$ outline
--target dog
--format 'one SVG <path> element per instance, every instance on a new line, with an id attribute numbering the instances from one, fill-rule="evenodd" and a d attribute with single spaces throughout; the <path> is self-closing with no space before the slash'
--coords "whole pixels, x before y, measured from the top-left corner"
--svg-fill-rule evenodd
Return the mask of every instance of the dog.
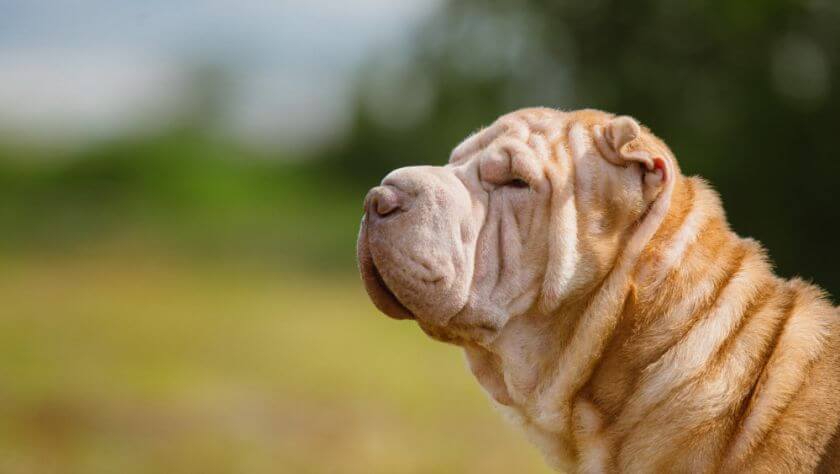
<path id="1" fill-rule="evenodd" d="M 786 280 L 776 276 L 761 245 L 730 230 L 718 195 L 702 178 L 683 176 L 670 147 L 634 119 L 594 110 L 564 111 L 540 108 L 514 111 L 457 145 L 446 165 L 397 168 L 368 193 L 356 251 L 364 286 L 376 307 L 393 318 L 414 320 L 429 337 L 463 347 L 471 371 L 498 407 L 521 426 L 555 469 L 581 473 L 642 472 L 840 472 L 840 313 L 820 289 L 799 279 Z"/>

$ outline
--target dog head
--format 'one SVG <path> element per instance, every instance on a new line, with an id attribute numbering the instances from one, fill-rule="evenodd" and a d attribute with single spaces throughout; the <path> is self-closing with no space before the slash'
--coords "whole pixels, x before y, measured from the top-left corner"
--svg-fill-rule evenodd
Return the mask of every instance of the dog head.
<path id="1" fill-rule="evenodd" d="M 457 344 L 490 343 L 511 318 L 530 312 L 548 313 L 569 302 L 583 297 L 606 275 L 629 236 L 665 188 L 679 173 L 669 148 L 631 118 L 592 110 L 565 112 L 547 109 L 525 109 L 501 117 L 493 125 L 472 135 L 454 149 L 447 165 L 406 167 L 395 170 L 368 193 L 357 248 L 360 271 L 370 298 L 381 311 L 397 319 L 414 319 L 432 337 Z"/>

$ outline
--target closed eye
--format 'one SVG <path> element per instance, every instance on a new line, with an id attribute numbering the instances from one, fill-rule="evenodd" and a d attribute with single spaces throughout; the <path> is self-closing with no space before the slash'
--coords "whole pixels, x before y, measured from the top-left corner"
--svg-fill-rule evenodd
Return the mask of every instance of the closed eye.
<path id="1" fill-rule="evenodd" d="M 504 186 L 516 188 L 529 188 L 530 186 L 526 181 L 518 178 L 516 178 L 504 184 Z"/>

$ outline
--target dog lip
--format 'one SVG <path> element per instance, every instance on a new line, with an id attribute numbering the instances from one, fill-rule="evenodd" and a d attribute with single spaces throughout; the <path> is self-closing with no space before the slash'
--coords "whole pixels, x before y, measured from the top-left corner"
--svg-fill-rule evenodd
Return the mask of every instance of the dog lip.
<path id="1" fill-rule="evenodd" d="M 385 314 L 395 319 L 416 319 L 415 315 L 401 303 L 392 290 L 387 286 L 372 257 L 369 247 L 365 218 L 363 219 L 357 246 L 357 255 L 360 273 L 367 293 L 376 307 Z"/>
<path id="2" fill-rule="evenodd" d="M 391 291 L 387 284 L 382 277 L 374 262 L 372 262 L 372 271 L 373 271 L 375 280 L 386 295 L 391 298 L 401 311 L 401 314 L 397 315 L 386 313 L 387 314 L 398 319 L 416 319 L 413 313 L 401 303 L 395 293 Z"/>

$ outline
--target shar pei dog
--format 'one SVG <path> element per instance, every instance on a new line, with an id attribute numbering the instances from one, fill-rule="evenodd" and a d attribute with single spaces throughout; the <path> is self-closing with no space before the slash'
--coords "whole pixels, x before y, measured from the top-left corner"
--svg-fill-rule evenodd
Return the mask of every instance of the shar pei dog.
<path id="1" fill-rule="evenodd" d="M 710 472 L 840 472 L 840 313 L 820 289 L 799 279 L 785 280 L 775 275 L 764 249 L 756 241 L 738 236 L 729 227 L 718 194 L 701 178 L 683 176 L 671 149 L 634 119 L 593 110 L 566 112 L 548 109 L 525 109 L 506 115 L 456 146 L 447 165 L 397 168 L 367 194 L 357 250 L 362 279 L 374 304 L 389 317 L 414 320 L 429 337 L 463 347 L 471 371 L 498 407 L 521 426 L 553 466 L 564 471 L 589 473 Z"/>

